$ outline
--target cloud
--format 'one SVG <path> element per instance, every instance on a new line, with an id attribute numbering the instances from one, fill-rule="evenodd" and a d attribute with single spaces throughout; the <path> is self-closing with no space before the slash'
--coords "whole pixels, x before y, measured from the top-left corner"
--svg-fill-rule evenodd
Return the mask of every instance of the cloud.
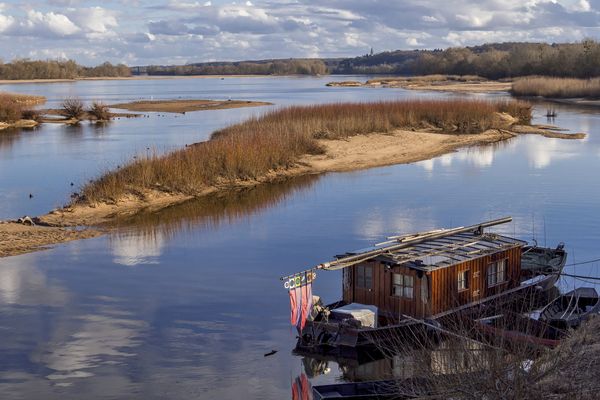
<path id="1" fill-rule="evenodd" d="M 217 2 L 202 0 L 157 0 L 153 2 L 137 2 L 135 7 L 123 0 L 100 3 L 81 0 L 39 0 L 27 6 L 0 5 L 0 40 L 9 44 L 4 57 L 18 57 L 36 51 L 59 49 L 68 55 L 86 63 L 102 62 L 97 57 L 108 57 L 111 62 L 132 61 L 137 64 L 193 62 L 205 61 L 318 56 L 327 57 L 342 57 L 363 54 L 373 47 L 376 52 L 406 48 L 434 48 L 502 41 L 535 41 L 558 42 L 578 40 L 596 35 L 600 20 L 598 0 L 459 0 L 451 2 L 436 0 L 409 0 L 398 2 L 379 0 L 332 0 L 325 2 L 310 0 L 226 0 Z M 10 36 L 19 37 L 18 43 L 9 41 Z"/>
<path id="2" fill-rule="evenodd" d="M 116 12 L 99 7 L 93 7 L 91 8 L 75 9 L 71 14 L 73 19 L 80 28 L 92 34 L 96 34 L 105 35 L 110 33 L 112 29 L 118 27 Z"/>
<path id="3" fill-rule="evenodd" d="M 70 20 L 66 15 L 52 12 L 44 13 L 37 11 L 31 10 L 27 12 L 27 16 L 25 20 L 21 21 L 15 31 L 15 33 L 20 34 L 38 36 L 50 35 L 53 36 L 69 36 L 78 33 L 81 29 Z"/>

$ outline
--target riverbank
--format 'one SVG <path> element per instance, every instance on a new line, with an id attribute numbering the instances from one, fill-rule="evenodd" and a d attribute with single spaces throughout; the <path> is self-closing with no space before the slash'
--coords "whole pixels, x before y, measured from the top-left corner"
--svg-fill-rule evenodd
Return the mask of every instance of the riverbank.
<path id="1" fill-rule="evenodd" d="M 513 84 L 509 81 L 492 81 L 476 76 L 433 75 L 426 75 L 424 76 L 394 77 L 372 79 L 365 82 L 352 81 L 330 82 L 325 86 L 334 87 L 367 87 L 400 88 L 410 90 L 443 91 L 448 92 L 463 92 L 472 93 L 509 92 Z"/>
<path id="2" fill-rule="evenodd" d="M 57 227 L 101 225 L 142 213 L 150 213 L 203 196 L 226 191 L 247 189 L 259 185 L 284 181 L 298 176 L 355 170 L 425 160 L 470 146 L 489 144 L 511 138 L 519 134 L 543 134 L 551 130 L 525 125 L 530 117 L 530 105 L 517 102 L 492 102 L 472 100 L 437 101 L 358 103 L 295 107 L 274 111 L 214 133 L 209 141 L 196 144 L 166 155 L 142 157 L 99 178 L 82 188 L 80 197 L 64 208 L 55 210 L 40 218 L 41 223 Z M 61 241 L 50 237 L 39 236 L 36 246 L 43 246 Z M 569 133 L 557 132 L 569 138 Z"/>
<path id="3" fill-rule="evenodd" d="M 122 103 L 109 105 L 110 108 L 123 109 L 136 112 L 158 112 L 181 113 L 197 111 L 203 111 L 223 109 L 227 109 L 273 105 L 273 103 L 256 101 L 226 100 L 209 100 L 185 99 L 183 100 L 143 100 L 126 103 Z"/>
<path id="4" fill-rule="evenodd" d="M 94 229 L 89 229 L 79 230 L 56 227 L 24 225 L 16 222 L 0 222 L 0 257 L 4 257 L 17 255 L 46 249 L 50 246 L 61 243 L 95 237 L 101 235 L 101 231 Z"/>

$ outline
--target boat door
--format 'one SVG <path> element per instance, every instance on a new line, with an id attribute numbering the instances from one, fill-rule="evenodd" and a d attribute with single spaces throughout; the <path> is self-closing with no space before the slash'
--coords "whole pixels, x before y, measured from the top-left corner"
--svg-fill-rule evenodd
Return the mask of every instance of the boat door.
<path id="1" fill-rule="evenodd" d="M 354 292 L 353 301 L 357 303 L 375 305 L 375 282 L 374 278 L 375 272 L 375 262 L 366 262 L 355 266 L 354 269 Z"/>

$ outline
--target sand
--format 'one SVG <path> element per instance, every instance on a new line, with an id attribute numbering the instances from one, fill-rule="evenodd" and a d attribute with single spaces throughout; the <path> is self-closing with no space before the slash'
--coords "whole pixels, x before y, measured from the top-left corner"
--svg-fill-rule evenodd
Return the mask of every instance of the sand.
<path id="1" fill-rule="evenodd" d="M 145 100 L 126 103 L 114 104 L 109 106 L 110 108 L 123 109 L 130 111 L 141 112 L 158 112 L 181 113 L 196 111 L 250 107 L 270 105 L 273 103 L 253 101 L 227 100 L 197 100 L 188 99 L 184 100 Z"/>
<path id="2" fill-rule="evenodd" d="M 100 231 L 91 229 L 79 230 L 61 228 L 55 227 L 33 226 L 24 225 L 10 222 L 0 223 L 0 257 L 10 256 L 46 249 L 48 246 L 69 241 L 89 238 L 101 235 Z"/>
<path id="3" fill-rule="evenodd" d="M 411 90 L 434 91 L 456 92 L 479 93 L 484 93 L 506 91 L 510 91 L 512 83 L 508 82 L 488 81 L 469 81 L 465 82 L 454 80 L 442 80 L 438 81 L 426 80 L 418 80 L 418 78 L 407 79 L 407 78 L 390 79 L 378 79 L 372 80 L 362 83 L 355 81 L 329 82 L 325 86 L 336 87 L 371 87 L 394 88 L 401 88 Z"/>

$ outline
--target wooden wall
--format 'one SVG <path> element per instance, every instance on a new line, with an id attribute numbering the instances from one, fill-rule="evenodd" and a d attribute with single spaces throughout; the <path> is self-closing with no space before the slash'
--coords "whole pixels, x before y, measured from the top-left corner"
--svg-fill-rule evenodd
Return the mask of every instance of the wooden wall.
<path id="1" fill-rule="evenodd" d="M 521 248 L 517 247 L 511 249 L 482 257 L 449 267 L 435 270 L 429 273 L 425 273 L 402 266 L 395 266 L 387 269 L 384 264 L 374 261 L 366 262 L 360 265 L 370 265 L 373 269 L 373 283 L 370 289 L 359 288 L 355 285 L 356 279 L 356 266 L 350 267 L 344 270 L 343 300 L 349 302 L 377 305 L 381 316 L 396 320 L 402 313 L 418 318 L 425 318 L 486 297 L 514 287 L 519 286 L 520 278 Z M 414 281 L 413 292 L 413 299 L 408 299 L 392 295 L 393 272 L 413 276 Z M 487 266 L 491 263 L 506 258 L 506 282 L 487 288 Z M 458 272 L 468 270 L 469 289 L 458 292 Z"/>

